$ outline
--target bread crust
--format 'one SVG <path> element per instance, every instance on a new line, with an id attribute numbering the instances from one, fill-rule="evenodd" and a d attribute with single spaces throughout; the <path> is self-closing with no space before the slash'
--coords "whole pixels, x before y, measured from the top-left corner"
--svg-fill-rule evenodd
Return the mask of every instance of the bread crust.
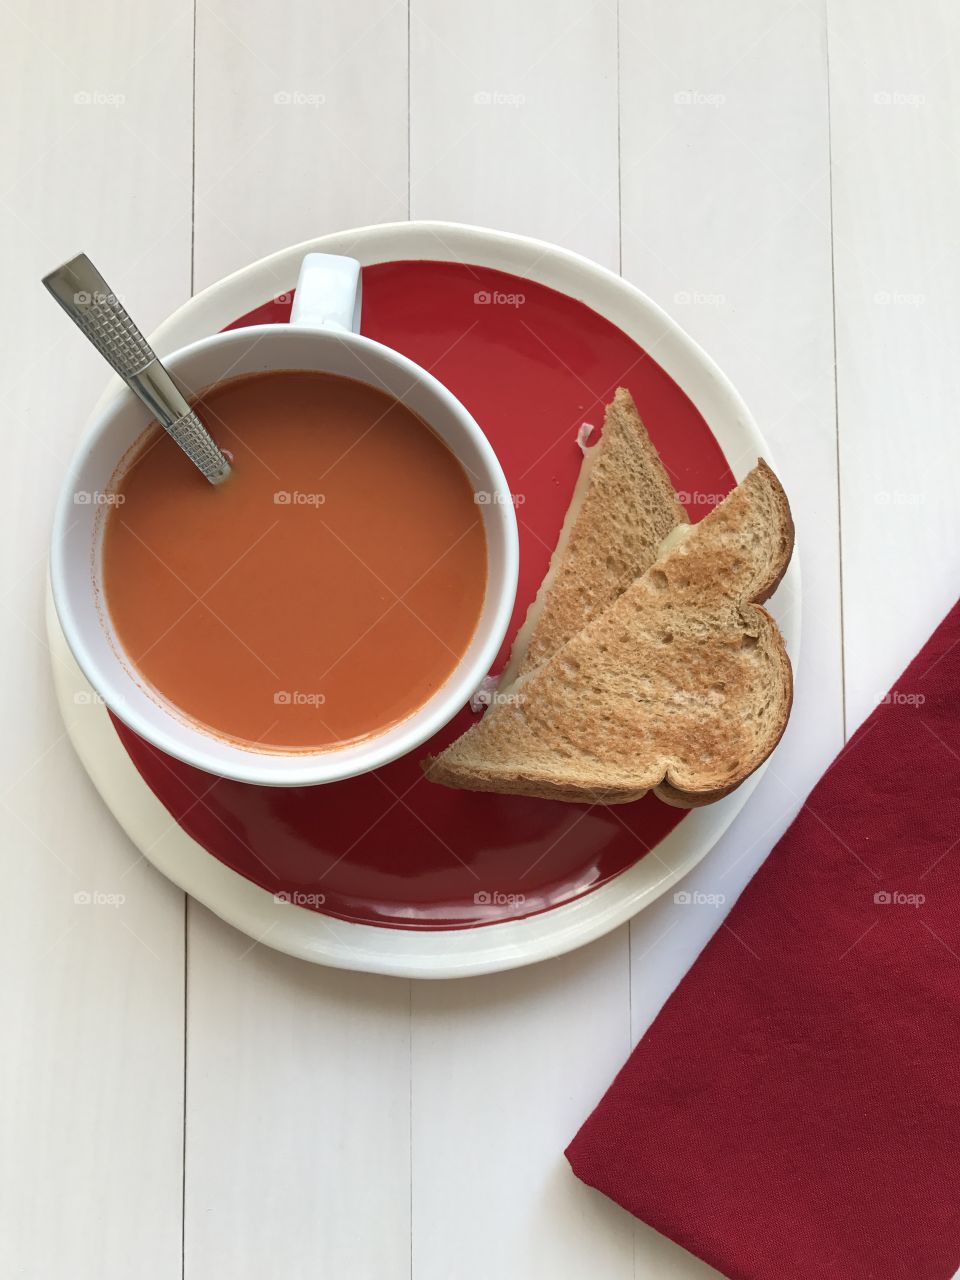
<path id="1" fill-rule="evenodd" d="M 783 579 L 792 557 L 795 545 L 795 526 L 788 498 L 779 479 L 763 458 L 760 457 L 752 473 L 762 476 L 769 487 L 777 505 L 782 532 L 782 538 L 779 557 L 771 563 L 769 579 L 755 592 L 752 603 L 763 605 L 775 592 Z"/>
<path id="2" fill-rule="evenodd" d="M 663 778 L 653 789 L 658 798 L 671 806 L 686 809 L 705 806 L 724 798 L 735 790 L 758 768 L 763 764 L 779 743 L 785 731 L 793 705 L 794 687 L 792 668 L 781 633 L 771 615 L 759 605 L 750 605 L 753 609 L 768 620 L 777 644 L 781 665 L 781 677 L 786 687 L 786 699 L 780 717 L 769 744 L 752 766 L 745 769 L 738 779 L 722 787 L 688 790 L 674 784 L 670 777 L 670 769 L 665 770 Z M 787 566 L 785 563 L 776 582 L 781 580 Z M 793 527 L 791 519 L 790 526 L 791 549 L 793 540 Z M 776 589 L 775 585 L 766 598 Z"/>

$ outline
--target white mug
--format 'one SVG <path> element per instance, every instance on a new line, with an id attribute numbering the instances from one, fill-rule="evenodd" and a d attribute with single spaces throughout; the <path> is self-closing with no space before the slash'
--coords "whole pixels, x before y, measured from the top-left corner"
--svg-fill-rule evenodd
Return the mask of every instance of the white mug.
<path id="1" fill-rule="evenodd" d="M 472 416 L 436 378 L 408 358 L 359 334 L 360 264 L 352 259 L 315 253 L 307 255 L 301 267 L 290 323 L 246 327 L 202 339 L 166 357 L 164 363 L 188 399 L 229 378 L 274 370 L 306 370 L 341 375 L 375 387 L 403 403 L 433 429 L 462 464 L 476 491 L 486 540 L 488 568 L 485 597 L 477 627 L 466 651 L 441 687 L 407 718 L 361 741 L 314 751 L 261 750 L 222 738 L 178 713 L 148 691 L 113 634 L 100 583 L 102 516 L 121 459 L 147 427 L 146 410 L 123 386 L 97 414 L 71 466 L 56 508 L 51 556 L 51 580 L 55 605 L 66 639 L 84 674 L 110 709 L 129 727 L 160 750 L 214 775 L 262 785 L 313 785 L 347 778 L 376 768 L 416 749 L 443 727 L 467 701 L 487 673 L 503 641 L 513 608 L 518 572 L 518 542 L 515 512 L 507 482 L 493 449 Z"/>

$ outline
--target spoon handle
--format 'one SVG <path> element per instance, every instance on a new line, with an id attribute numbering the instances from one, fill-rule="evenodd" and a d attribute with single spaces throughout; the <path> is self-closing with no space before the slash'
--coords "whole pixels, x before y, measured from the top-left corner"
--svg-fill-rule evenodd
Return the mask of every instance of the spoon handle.
<path id="1" fill-rule="evenodd" d="M 86 255 L 80 254 L 43 278 L 44 285 L 67 314 L 209 481 L 214 484 L 222 482 L 230 473 L 230 463 L 174 383 L 164 366 L 114 293 Z"/>

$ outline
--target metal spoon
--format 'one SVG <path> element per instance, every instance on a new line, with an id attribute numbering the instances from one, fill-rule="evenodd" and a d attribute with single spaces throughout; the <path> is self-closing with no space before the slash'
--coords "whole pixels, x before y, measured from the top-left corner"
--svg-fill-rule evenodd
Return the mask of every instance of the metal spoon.
<path id="1" fill-rule="evenodd" d="M 72 320 L 208 480 L 219 485 L 230 473 L 230 463 L 178 389 L 163 365 L 102 276 L 85 254 L 80 254 L 43 278 L 43 284 Z"/>

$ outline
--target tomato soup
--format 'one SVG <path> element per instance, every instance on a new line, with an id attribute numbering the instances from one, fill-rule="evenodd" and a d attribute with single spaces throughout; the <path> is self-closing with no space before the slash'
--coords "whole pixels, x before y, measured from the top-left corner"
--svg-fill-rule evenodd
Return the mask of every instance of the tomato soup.
<path id="1" fill-rule="evenodd" d="M 207 391 L 195 406 L 211 433 L 233 459 L 232 475 L 217 488 L 207 483 L 159 425 L 149 429 L 118 476 L 116 498 L 103 519 L 102 589 L 115 636 L 145 685 L 191 720 L 232 741 L 288 751 L 327 748 L 375 734 L 416 710 L 443 684 L 463 656 L 478 623 L 486 587 L 486 545 L 482 519 L 467 473 L 442 441 L 405 405 L 366 385 L 332 375 L 288 370 L 237 378 Z"/>

